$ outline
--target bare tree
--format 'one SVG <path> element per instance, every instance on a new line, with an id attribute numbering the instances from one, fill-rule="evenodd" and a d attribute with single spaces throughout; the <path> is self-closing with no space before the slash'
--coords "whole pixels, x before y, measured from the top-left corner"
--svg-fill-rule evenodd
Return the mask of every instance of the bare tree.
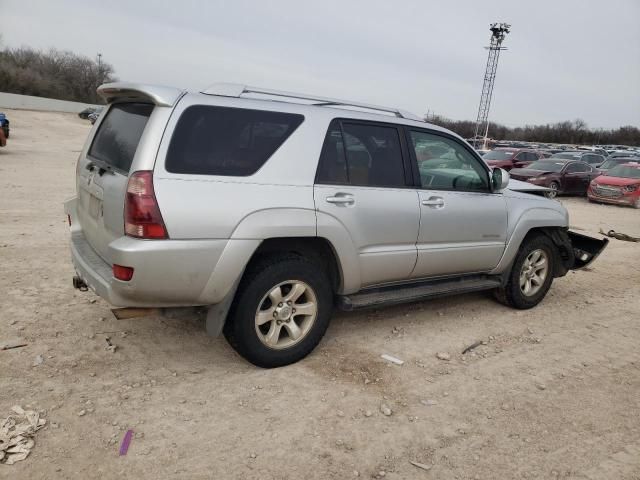
<path id="1" fill-rule="evenodd" d="M 102 99 L 96 94 L 96 89 L 100 84 L 115 80 L 113 66 L 101 60 L 100 65 L 92 59 L 72 52 L 53 49 L 45 52 L 24 47 L 0 50 L 0 91 L 91 103 L 100 103 Z"/>
<path id="2" fill-rule="evenodd" d="M 564 121 L 553 124 L 537 125 L 528 125 L 511 128 L 500 124 L 490 123 L 489 128 L 490 136 L 497 140 L 515 140 L 545 143 L 578 144 L 615 144 L 640 146 L 640 129 L 633 126 L 623 126 L 617 129 L 608 130 L 600 129 L 590 130 L 583 119 L 577 119 L 573 121 Z M 460 121 L 453 120 L 437 115 L 431 114 L 427 120 L 431 123 L 442 126 L 457 133 L 464 138 L 471 138 L 474 134 L 474 122 L 466 120 Z"/>

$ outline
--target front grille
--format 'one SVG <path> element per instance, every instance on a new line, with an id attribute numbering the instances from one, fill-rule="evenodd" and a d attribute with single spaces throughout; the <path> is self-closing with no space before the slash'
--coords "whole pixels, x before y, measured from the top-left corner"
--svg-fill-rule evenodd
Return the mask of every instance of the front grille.
<path id="1" fill-rule="evenodd" d="M 593 189 L 595 194 L 603 197 L 612 198 L 620 198 L 623 194 L 621 188 L 618 187 L 597 185 Z"/>

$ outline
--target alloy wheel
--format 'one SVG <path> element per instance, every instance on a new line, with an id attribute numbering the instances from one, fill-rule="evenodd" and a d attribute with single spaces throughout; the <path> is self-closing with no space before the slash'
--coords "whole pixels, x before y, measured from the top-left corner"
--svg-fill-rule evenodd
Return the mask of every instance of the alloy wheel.
<path id="1" fill-rule="evenodd" d="M 301 341 L 308 334 L 316 320 L 318 309 L 318 302 L 315 293 L 311 287 L 304 282 L 296 280 L 289 280 L 276 285 L 262 298 L 255 315 L 255 328 L 259 339 L 266 347 L 277 350 L 291 347 Z"/>
<path id="2" fill-rule="evenodd" d="M 541 289 L 549 272 L 549 258 L 547 253 L 541 249 L 535 249 L 526 258 L 524 262 L 520 273 L 519 282 L 521 292 L 526 296 L 533 296 Z"/>

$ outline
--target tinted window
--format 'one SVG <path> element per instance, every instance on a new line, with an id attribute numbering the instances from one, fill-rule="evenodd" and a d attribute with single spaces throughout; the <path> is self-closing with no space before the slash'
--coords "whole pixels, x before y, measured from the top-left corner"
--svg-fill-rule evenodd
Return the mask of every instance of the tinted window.
<path id="1" fill-rule="evenodd" d="M 317 183 L 346 184 L 362 186 L 393 187 L 402 187 L 406 185 L 399 134 L 397 128 L 375 125 L 359 124 L 343 122 L 341 130 L 339 121 L 333 121 L 325 139 L 317 175 Z"/>
<path id="2" fill-rule="evenodd" d="M 532 161 L 530 162 L 536 161 L 539 159 L 538 154 L 533 152 L 526 152 L 526 157 L 525 157 L 527 161 Z"/>
<path id="3" fill-rule="evenodd" d="M 178 121 L 167 153 L 166 168 L 169 172 L 191 174 L 233 176 L 247 176 L 256 172 L 273 154 L 302 122 L 305 117 L 301 115 L 268 111 L 198 105 L 187 108 Z"/>
<path id="4" fill-rule="evenodd" d="M 113 104 L 101 124 L 95 136 L 88 155 L 121 171 L 128 172 L 144 129 L 153 109 L 153 105 L 136 103 Z"/>
<path id="5" fill-rule="evenodd" d="M 316 178 L 316 183 L 341 184 L 349 184 L 342 132 L 338 121 L 332 123 L 327 133 L 323 147 Z"/>
<path id="6" fill-rule="evenodd" d="M 484 191 L 488 190 L 488 176 L 487 172 L 478 159 L 460 144 L 449 138 L 421 131 L 411 131 L 411 147 L 414 149 L 422 188 L 429 189 L 441 189 L 469 191 L 478 190 Z"/>

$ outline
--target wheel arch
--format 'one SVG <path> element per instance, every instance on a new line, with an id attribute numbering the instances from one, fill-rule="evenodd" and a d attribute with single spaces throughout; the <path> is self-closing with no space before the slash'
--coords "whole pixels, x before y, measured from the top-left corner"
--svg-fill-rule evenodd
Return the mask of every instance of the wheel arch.
<path id="1" fill-rule="evenodd" d="M 535 208 L 526 211 L 522 214 L 515 224 L 513 228 L 503 255 L 496 268 L 490 273 L 495 274 L 502 274 L 508 272 L 521 246 L 527 237 L 537 234 L 543 234 L 550 237 L 556 245 L 561 234 L 555 232 L 566 232 L 568 225 L 568 221 L 567 216 L 557 209 L 545 208 Z"/>
<path id="2" fill-rule="evenodd" d="M 254 252 L 247 265 L 248 270 L 251 266 L 262 260 L 265 256 L 287 254 L 293 254 L 312 259 L 316 263 L 320 266 L 326 266 L 328 276 L 331 282 L 331 286 L 334 293 L 341 290 L 343 283 L 343 272 L 339 258 L 337 253 L 331 242 L 323 237 L 276 237 L 265 239 Z"/>

